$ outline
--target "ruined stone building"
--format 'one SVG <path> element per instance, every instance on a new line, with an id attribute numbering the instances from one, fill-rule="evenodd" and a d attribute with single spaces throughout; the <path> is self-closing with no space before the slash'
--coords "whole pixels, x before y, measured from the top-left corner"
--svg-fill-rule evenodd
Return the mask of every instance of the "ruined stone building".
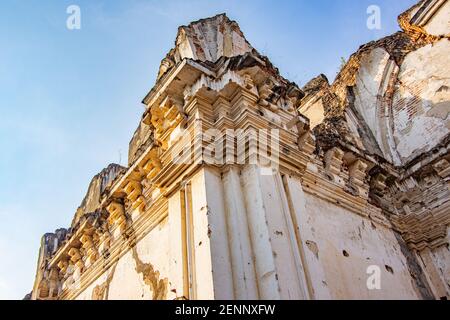
<path id="1" fill-rule="evenodd" d="M 424 0 L 399 16 L 400 31 L 383 39 L 366 44 L 353 54 L 332 84 L 322 74 L 301 88 L 283 77 L 275 66 L 246 40 L 238 25 L 224 14 L 200 20 L 179 28 L 174 47 L 162 61 L 156 83 L 143 100 L 146 109 L 130 143 L 128 166 L 111 165 L 94 177 L 70 227 L 43 236 L 31 299 L 444 299 L 450 297 L 450 19 L 450 0 Z M 219 161 L 226 152 L 226 161 Z"/>

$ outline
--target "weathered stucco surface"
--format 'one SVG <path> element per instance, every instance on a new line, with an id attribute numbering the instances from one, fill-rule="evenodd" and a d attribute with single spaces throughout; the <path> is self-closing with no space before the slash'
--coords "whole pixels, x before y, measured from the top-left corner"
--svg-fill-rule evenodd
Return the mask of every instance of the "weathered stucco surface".
<path id="1" fill-rule="evenodd" d="M 405 162 L 424 152 L 428 152 L 450 132 L 450 55 L 450 40 L 444 39 L 432 45 L 428 45 L 409 54 L 402 65 L 398 77 L 399 84 L 393 96 L 393 111 L 394 137 L 400 158 Z"/>
<path id="2" fill-rule="evenodd" d="M 166 219 L 153 229 L 135 245 L 135 251 L 130 250 L 123 255 L 108 271 L 104 273 L 76 297 L 77 300 L 100 300 L 107 299 L 111 300 L 134 299 L 153 299 L 156 293 L 165 298 L 176 297 L 173 293 L 169 292 L 168 278 L 169 272 L 169 253 L 165 246 L 161 246 L 160 243 L 169 243 L 169 231 L 168 224 Z M 146 276 L 149 280 L 152 276 L 163 284 L 156 287 L 145 281 Z M 142 270 L 142 264 L 151 264 L 154 270 Z M 97 294 L 104 288 L 103 295 Z"/>
<path id="3" fill-rule="evenodd" d="M 445 34 L 449 35 L 450 25 L 450 2 L 443 0 L 435 1 L 441 4 L 439 8 L 439 14 L 430 15 L 428 16 L 429 20 L 424 24 L 424 29 L 430 34 L 438 36 Z"/>
<path id="4" fill-rule="evenodd" d="M 306 210 L 301 229 L 305 242 L 314 244 L 315 250 L 307 250 L 308 264 L 312 270 L 321 270 L 313 273 L 315 279 L 314 283 L 318 299 L 415 299 L 422 298 L 415 290 L 407 265 L 406 259 L 403 255 L 393 231 L 386 227 L 372 222 L 365 218 L 356 216 L 337 206 L 309 195 L 305 195 Z M 379 266 L 381 271 L 381 290 L 367 290 L 367 270 L 372 265 Z"/>
<path id="5" fill-rule="evenodd" d="M 37 271 L 31 299 L 317 299 L 446 299 L 450 297 L 450 124 L 449 3 L 444 0 L 423 1 L 399 16 L 400 32 L 362 46 L 349 60 L 332 84 L 321 74 L 302 88 L 282 77 L 269 60 L 248 43 L 238 25 L 223 14 L 180 27 L 174 47 L 162 61 L 156 83 L 143 100 L 146 109 L 130 144 L 128 168 L 111 165 L 93 178 L 85 198 L 75 214 L 71 227 L 44 235 L 39 254 Z M 232 154 L 224 162 L 219 159 L 231 145 Z M 257 150 L 270 141 L 264 150 Z"/>

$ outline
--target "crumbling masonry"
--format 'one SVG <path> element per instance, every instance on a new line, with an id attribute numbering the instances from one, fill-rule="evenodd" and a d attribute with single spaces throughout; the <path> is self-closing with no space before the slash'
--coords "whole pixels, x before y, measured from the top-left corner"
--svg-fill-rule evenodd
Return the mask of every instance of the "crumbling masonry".
<path id="1" fill-rule="evenodd" d="M 93 179 L 69 229 L 61 229 L 42 238 L 35 283 L 29 299 L 399 299 L 445 299 L 450 297 L 450 152 L 450 0 L 423 0 L 399 17 L 400 32 L 363 46 L 351 57 L 332 84 L 322 74 L 302 88 L 282 77 L 271 63 L 247 42 L 237 23 L 222 15 L 200 20 L 179 28 L 174 47 L 162 61 L 155 85 L 143 100 L 146 110 L 130 143 L 128 168 L 112 164 Z M 211 163 L 204 154 L 213 140 L 203 139 L 211 129 L 233 146 L 242 142 L 234 140 L 229 130 L 274 129 L 278 131 L 279 161 L 268 175 L 266 164 L 247 161 L 252 155 L 250 144 L 260 142 L 249 139 L 244 162 Z M 368 278 L 379 275 L 380 288 L 368 287 Z M 174 162 L 173 154 L 190 161 Z"/>

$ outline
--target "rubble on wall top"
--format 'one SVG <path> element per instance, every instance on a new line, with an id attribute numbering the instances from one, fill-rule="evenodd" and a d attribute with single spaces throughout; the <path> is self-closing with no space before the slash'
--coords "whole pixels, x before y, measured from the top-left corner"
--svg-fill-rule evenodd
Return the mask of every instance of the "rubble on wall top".
<path id="1" fill-rule="evenodd" d="M 389 55 L 389 59 L 399 68 L 408 54 L 428 45 L 433 44 L 443 39 L 450 39 L 450 34 L 429 34 L 425 28 L 426 22 L 445 4 L 447 0 L 422 0 L 398 16 L 398 21 L 401 31 L 395 33 L 378 40 L 372 41 L 363 45 L 352 55 L 341 69 L 333 83 L 328 88 L 325 76 L 319 76 L 313 79 L 304 86 L 303 90 L 307 96 L 306 100 L 311 99 L 322 99 L 324 107 L 324 122 L 316 131 L 319 143 L 326 141 L 328 146 L 332 146 L 348 132 L 347 124 L 344 118 L 345 110 L 351 109 L 353 98 L 353 89 L 357 84 L 357 77 L 360 71 L 364 59 L 376 49 L 382 49 Z M 366 148 L 372 153 L 381 157 L 380 161 L 384 161 L 380 150 L 373 142 L 374 138 L 363 133 L 371 131 L 362 124 L 359 133 L 365 135 L 364 143 Z"/>
<path id="2" fill-rule="evenodd" d="M 370 42 L 361 46 L 350 58 L 341 70 L 332 85 L 335 91 L 342 91 L 344 87 L 353 85 L 360 66 L 360 62 L 363 56 L 376 48 L 381 48 L 385 50 L 395 62 L 397 66 L 401 65 L 407 54 L 429 44 L 432 44 L 444 38 L 450 39 L 450 35 L 431 35 L 420 25 L 421 23 L 418 17 L 419 14 L 429 10 L 435 10 L 444 4 L 446 0 L 439 0 L 433 1 L 427 0 L 423 0 L 398 16 L 398 24 L 402 30 L 378 40 Z"/>
<path id="3" fill-rule="evenodd" d="M 321 74 L 316 77 L 310 80 L 307 84 L 303 86 L 302 90 L 307 94 L 313 94 L 329 86 L 329 82 L 327 77 L 323 74 Z"/>
<path id="4" fill-rule="evenodd" d="M 148 106 L 152 100 L 165 83 L 183 63 L 203 67 L 209 70 L 214 77 L 218 78 L 228 71 L 240 71 L 249 70 L 255 67 L 267 73 L 272 79 L 275 86 L 279 88 L 281 97 L 286 93 L 291 97 L 303 98 L 304 94 L 300 88 L 294 83 L 281 76 L 279 70 L 270 62 L 269 58 L 260 54 L 246 39 L 237 22 L 231 20 L 224 14 L 220 14 L 213 17 L 207 18 L 192 22 L 188 25 L 179 27 L 174 47 L 161 62 L 156 84 L 144 98 L 142 102 Z"/>
<path id="5" fill-rule="evenodd" d="M 82 217 L 88 213 L 94 212 L 100 208 L 101 199 L 102 195 L 112 184 L 115 179 L 122 174 L 128 169 L 118 164 L 110 164 L 105 168 L 98 174 L 93 177 L 89 185 L 88 190 L 76 212 L 71 224 L 73 228 Z"/>
<path id="6" fill-rule="evenodd" d="M 211 17 L 195 21 L 186 26 L 179 26 L 178 33 L 175 42 L 175 46 L 162 61 L 158 75 L 158 80 L 169 70 L 175 65 L 186 58 L 201 61 L 206 61 L 215 62 L 222 57 L 229 57 L 238 56 L 254 50 L 243 34 L 237 22 L 230 20 L 224 13 Z"/>

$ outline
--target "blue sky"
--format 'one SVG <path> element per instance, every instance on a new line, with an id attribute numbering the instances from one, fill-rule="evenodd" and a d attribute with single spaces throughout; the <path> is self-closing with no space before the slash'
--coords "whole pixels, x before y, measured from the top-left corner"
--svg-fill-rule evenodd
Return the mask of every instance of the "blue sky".
<path id="1" fill-rule="evenodd" d="M 173 45 L 178 26 L 225 11 L 231 19 L 238 21 L 249 42 L 262 53 L 268 56 L 285 77 L 302 85 L 319 73 L 325 73 L 331 81 L 337 73 L 342 57 L 346 58 L 362 44 L 398 31 L 396 16 L 414 4 L 416 0 L 302 0 L 294 1 L 258 0 L 170 0 L 162 1 L 140 0 L 116 1 L 111 0 L 29 1 L 1 0 L 0 5 L 0 257 L 0 299 L 20 299 L 32 289 L 41 235 L 61 227 L 68 227 L 92 177 L 112 161 L 126 166 L 128 144 L 144 109 L 141 100 L 153 85 L 160 61 Z M 81 30 L 70 31 L 66 27 L 66 8 L 74 3 L 81 8 Z M 367 7 L 374 4 L 381 8 L 382 30 L 370 30 L 366 28 Z"/>

